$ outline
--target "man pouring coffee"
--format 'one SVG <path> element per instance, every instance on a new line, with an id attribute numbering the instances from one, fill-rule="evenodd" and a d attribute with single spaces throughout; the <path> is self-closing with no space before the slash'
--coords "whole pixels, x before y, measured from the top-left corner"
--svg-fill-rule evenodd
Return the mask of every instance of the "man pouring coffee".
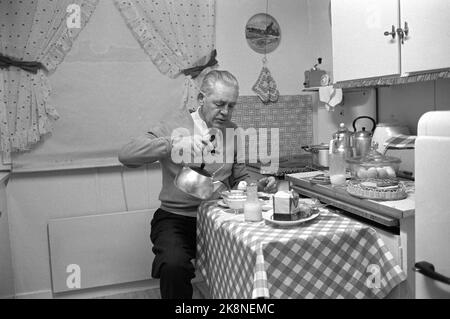
<path id="1" fill-rule="evenodd" d="M 230 139 L 226 130 L 238 128 L 231 120 L 232 113 L 237 101 L 239 92 L 238 80 L 228 71 L 213 70 L 205 75 L 201 85 L 198 100 L 199 106 L 198 110 L 190 114 L 186 111 L 181 111 L 168 121 L 154 127 L 147 133 L 132 140 L 122 148 L 119 154 L 119 161 L 128 167 L 138 167 L 144 164 L 159 161 L 162 169 L 162 187 L 159 197 L 161 205 L 154 215 L 151 225 L 151 239 L 155 256 L 152 267 L 152 277 L 160 279 L 161 298 L 192 298 L 193 287 L 190 280 L 195 277 L 195 270 L 191 260 L 195 258 L 196 244 L 196 216 L 201 200 L 180 190 L 175 186 L 174 179 L 185 163 L 180 163 L 180 158 L 186 157 L 178 151 L 189 150 L 194 157 L 205 163 L 202 167 L 217 180 L 221 181 L 230 188 L 236 188 L 239 183 L 250 180 L 244 162 L 237 161 L 237 149 L 234 137 Z M 258 190 L 268 192 L 277 192 L 277 182 L 273 176 L 261 178 L 258 182 Z M 192 133 L 183 137 L 173 133 L 180 129 Z M 220 159 L 216 161 L 204 161 L 205 157 L 211 156 L 211 152 Z"/>

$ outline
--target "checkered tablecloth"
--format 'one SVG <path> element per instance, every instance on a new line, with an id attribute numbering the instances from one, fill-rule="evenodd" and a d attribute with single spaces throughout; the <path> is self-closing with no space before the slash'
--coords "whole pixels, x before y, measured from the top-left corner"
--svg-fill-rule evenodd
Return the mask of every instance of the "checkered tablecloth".
<path id="1" fill-rule="evenodd" d="M 332 298 L 383 298 L 396 286 L 406 278 L 406 276 L 374 229 L 324 209 L 319 217 L 300 226 L 277 228 L 263 222 L 246 223 L 242 214 L 235 215 L 217 206 L 215 200 L 202 203 L 199 209 L 197 227 L 197 266 L 209 287 L 213 298 Z"/>

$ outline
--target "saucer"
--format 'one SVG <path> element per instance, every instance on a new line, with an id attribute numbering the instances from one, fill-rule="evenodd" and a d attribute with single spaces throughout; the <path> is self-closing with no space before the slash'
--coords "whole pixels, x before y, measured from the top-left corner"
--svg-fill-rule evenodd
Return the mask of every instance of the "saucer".
<path id="1" fill-rule="evenodd" d="M 274 220 L 273 217 L 273 211 L 269 211 L 264 214 L 263 213 L 263 218 L 267 224 L 284 227 L 295 226 L 305 223 L 312 220 L 316 218 L 320 215 L 320 211 L 306 218 L 300 219 L 299 220 L 287 221 Z"/>
<path id="2" fill-rule="evenodd" d="M 262 205 L 262 211 L 267 211 L 272 210 L 272 205 L 267 203 L 264 201 L 260 199 L 260 201 Z M 217 202 L 218 206 L 222 207 L 223 208 L 229 208 L 229 205 L 225 203 L 223 199 L 222 199 Z"/>

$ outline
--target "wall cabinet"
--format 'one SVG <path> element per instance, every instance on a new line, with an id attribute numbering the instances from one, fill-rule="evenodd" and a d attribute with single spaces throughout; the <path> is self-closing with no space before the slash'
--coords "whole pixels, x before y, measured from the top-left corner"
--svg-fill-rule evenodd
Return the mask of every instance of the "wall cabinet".
<path id="1" fill-rule="evenodd" d="M 450 31 L 448 20 L 450 13 L 450 1 L 444 0 L 331 0 L 333 61 L 334 82 L 367 78 L 387 76 L 401 76 L 412 73 L 448 68 L 450 67 Z"/>

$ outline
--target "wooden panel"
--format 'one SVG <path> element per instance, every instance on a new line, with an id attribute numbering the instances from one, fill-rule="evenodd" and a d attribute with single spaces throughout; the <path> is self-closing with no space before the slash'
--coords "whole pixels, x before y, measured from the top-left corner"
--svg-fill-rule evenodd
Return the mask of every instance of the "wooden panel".
<path id="1" fill-rule="evenodd" d="M 398 0 L 331 0 L 332 26 L 333 60 L 334 82 L 363 78 L 399 74 L 400 70 L 399 61 L 399 45 L 398 38 L 393 39 L 389 36 L 384 36 L 384 31 L 390 31 L 393 24 L 397 29 L 398 21 Z"/>
<path id="2" fill-rule="evenodd" d="M 160 206 L 159 195 L 162 185 L 162 181 L 161 170 L 159 164 L 155 165 L 152 164 L 135 169 L 124 168 L 123 174 L 124 190 L 126 197 L 126 202 L 127 210 L 136 210 L 150 208 L 155 208 Z"/>
<path id="3" fill-rule="evenodd" d="M 5 184 L 2 182 L 0 182 L 0 298 L 14 297 L 14 291 L 13 272 L 11 258 L 11 254 L 9 234 L 9 229 L 7 209 L 6 190 Z"/>
<path id="4" fill-rule="evenodd" d="M 449 24 L 448 20 L 450 15 L 450 1 L 446 0 L 400 0 L 401 7 L 400 11 L 401 15 L 401 27 L 404 28 L 404 22 L 407 22 L 410 30 L 408 37 L 401 49 L 402 61 L 402 73 L 446 68 L 450 67 L 450 39 Z"/>
<path id="5" fill-rule="evenodd" d="M 148 208 L 150 207 L 149 198 L 149 190 L 148 183 L 146 178 L 147 174 L 147 170 L 145 166 L 140 168 L 135 169 L 125 168 L 125 166 L 120 174 L 122 175 L 123 190 L 126 201 L 125 205 L 126 210 L 136 210 Z"/>
<path id="6" fill-rule="evenodd" d="M 160 205 L 159 194 L 162 187 L 162 173 L 161 169 L 147 169 L 146 174 L 146 176 L 148 188 L 147 194 L 149 199 L 149 206 L 150 208 L 159 207 Z"/>
<path id="7" fill-rule="evenodd" d="M 48 225 L 52 281 L 53 292 L 60 292 L 149 279 L 153 256 L 149 237 L 150 231 L 150 223 L 154 210 L 138 211 L 70 218 L 50 219 Z M 74 270 L 67 272 L 68 265 L 78 265 L 80 272 L 80 287 L 69 288 L 66 282 Z"/>
<path id="8" fill-rule="evenodd" d="M 125 211 L 125 206 L 120 183 L 120 167 L 113 169 L 103 169 L 96 175 L 97 169 L 88 169 L 64 171 L 12 174 L 8 186 L 8 206 L 12 259 L 14 271 L 16 293 L 28 295 L 35 292 L 50 291 L 51 285 L 47 227 L 49 219 L 78 217 L 82 216 Z M 161 174 L 158 167 L 152 166 L 151 172 L 147 174 L 144 168 L 130 171 L 137 175 L 143 174 L 137 181 L 128 180 L 133 186 L 128 185 L 127 175 L 125 174 L 126 189 L 128 196 L 129 210 L 148 209 L 150 204 L 150 208 L 159 207 L 158 195 L 160 190 Z M 111 203 L 106 202 L 111 195 L 117 198 L 111 198 Z M 108 186 L 108 180 L 113 184 Z M 99 192 L 104 195 L 99 196 Z"/>
<path id="9" fill-rule="evenodd" d="M 126 210 L 125 203 L 125 196 L 121 177 L 120 168 L 99 168 L 95 174 L 96 184 L 96 188 L 97 212 L 111 212 L 124 211 Z"/>

